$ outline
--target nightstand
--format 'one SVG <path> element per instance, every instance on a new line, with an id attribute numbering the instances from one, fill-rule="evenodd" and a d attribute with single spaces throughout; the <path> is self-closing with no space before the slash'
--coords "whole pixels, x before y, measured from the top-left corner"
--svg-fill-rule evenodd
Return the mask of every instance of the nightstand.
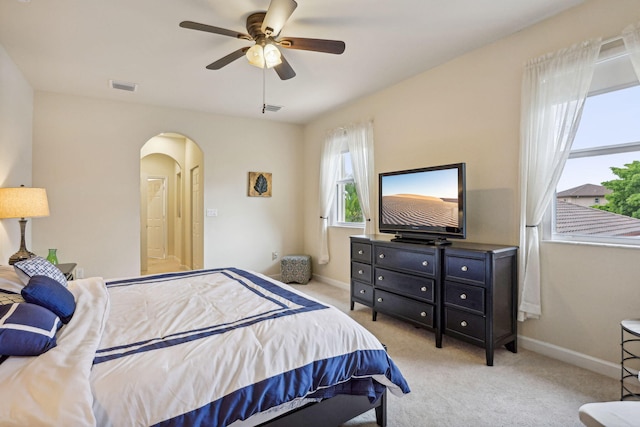
<path id="1" fill-rule="evenodd" d="M 64 275 L 67 280 L 74 280 L 74 271 L 76 267 L 77 263 L 59 263 L 61 264 L 56 264 L 56 266 Z"/>

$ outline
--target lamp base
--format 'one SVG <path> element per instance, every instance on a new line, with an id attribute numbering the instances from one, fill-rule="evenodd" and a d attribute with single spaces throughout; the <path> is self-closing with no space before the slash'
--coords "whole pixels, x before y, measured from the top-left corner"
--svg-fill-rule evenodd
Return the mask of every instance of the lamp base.
<path id="1" fill-rule="evenodd" d="M 9 258 L 9 265 L 13 265 L 17 262 L 36 256 L 35 254 L 31 252 L 26 249 L 25 238 L 25 232 L 27 221 L 25 218 L 20 218 L 19 222 L 21 233 L 21 238 L 20 249 L 14 254 Z"/>
<path id="2" fill-rule="evenodd" d="M 8 265 L 12 265 L 20 261 L 28 259 L 37 255 L 27 250 L 19 250 L 19 251 L 12 255 L 9 259 Z"/>

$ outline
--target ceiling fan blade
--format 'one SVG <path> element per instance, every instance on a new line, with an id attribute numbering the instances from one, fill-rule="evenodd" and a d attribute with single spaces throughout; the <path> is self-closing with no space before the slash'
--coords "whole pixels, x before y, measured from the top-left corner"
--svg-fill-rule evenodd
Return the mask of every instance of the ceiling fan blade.
<path id="1" fill-rule="evenodd" d="M 278 35 L 289 18 L 297 6 L 297 2 L 294 0 L 272 0 L 267 11 L 261 27 L 261 31 L 268 36 L 274 37 Z"/>
<path id="2" fill-rule="evenodd" d="M 282 81 L 283 80 L 287 80 L 292 78 L 296 76 L 295 72 L 284 56 L 281 56 L 282 63 L 274 67 L 274 69 Z"/>
<path id="3" fill-rule="evenodd" d="M 319 39 L 303 38 L 287 37 L 278 41 L 278 45 L 285 48 L 303 50 L 313 51 L 336 54 L 342 54 L 346 47 L 344 41 Z"/>
<path id="4" fill-rule="evenodd" d="M 190 21 L 184 21 L 179 24 L 179 26 L 184 28 L 202 31 L 223 35 L 240 39 L 252 40 L 251 36 L 246 34 L 226 29 Z"/>
<path id="5" fill-rule="evenodd" d="M 218 70 L 245 55 L 249 47 L 245 47 L 235 51 L 216 61 L 208 65 L 206 68 L 210 70 Z"/>

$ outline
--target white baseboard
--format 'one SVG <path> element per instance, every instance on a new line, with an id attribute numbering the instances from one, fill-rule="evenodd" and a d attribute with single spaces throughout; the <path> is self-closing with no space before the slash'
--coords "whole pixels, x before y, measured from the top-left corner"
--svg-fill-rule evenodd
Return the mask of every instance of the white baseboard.
<path id="1" fill-rule="evenodd" d="M 350 291 L 350 286 L 349 284 L 322 276 L 316 274 L 312 274 L 312 275 L 314 279 L 327 284 L 340 288 L 345 290 Z"/>
<path id="2" fill-rule="evenodd" d="M 518 338 L 518 346 L 520 347 L 557 360 L 613 378 L 620 379 L 621 371 L 620 365 L 615 363 L 596 358 L 561 347 L 541 341 L 519 335 Z M 327 284 L 349 291 L 351 286 L 346 283 L 318 275 L 313 274 L 314 279 Z"/>
<path id="3" fill-rule="evenodd" d="M 616 379 L 620 379 L 621 373 L 621 369 L 620 365 L 611 362 L 596 358 L 548 343 L 518 335 L 518 345 L 526 349 L 564 362 L 576 366 Z"/>

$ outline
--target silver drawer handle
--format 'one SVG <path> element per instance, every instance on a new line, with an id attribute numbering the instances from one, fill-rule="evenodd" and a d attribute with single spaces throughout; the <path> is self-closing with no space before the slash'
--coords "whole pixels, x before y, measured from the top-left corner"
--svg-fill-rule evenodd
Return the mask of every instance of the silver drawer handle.
<path id="1" fill-rule="evenodd" d="M 463 293 L 463 294 L 460 295 L 460 299 L 465 300 L 467 299 L 467 295 Z"/>
<path id="2" fill-rule="evenodd" d="M 358 291 L 361 293 L 359 294 L 365 294 L 366 292 L 367 291 L 363 289 L 363 290 Z"/>
<path id="3" fill-rule="evenodd" d="M 427 262 L 426 260 L 422 262 L 422 265 L 426 267 L 427 266 L 429 265 L 428 260 Z"/>
<path id="4" fill-rule="evenodd" d="M 361 268 L 359 271 L 358 269 L 358 274 L 362 275 L 364 272 Z"/>
<path id="5" fill-rule="evenodd" d="M 462 271 L 466 272 L 468 269 L 469 268 L 465 265 L 464 264 L 461 268 Z"/>
<path id="6" fill-rule="evenodd" d="M 427 313 L 423 311 L 423 312 L 420 313 L 421 317 L 427 317 Z"/>
<path id="7" fill-rule="evenodd" d="M 383 281 L 384 279 L 385 278 L 381 275 L 377 277 L 379 278 L 378 279 L 379 281 Z"/>
<path id="8" fill-rule="evenodd" d="M 358 253 L 359 254 L 361 255 L 365 253 L 364 252 L 363 250 L 359 250 Z"/>
<path id="9" fill-rule="evenodd" d="M 463 321 L 459 324 L 463 327 L 466 327 L 468 325 L 466 321 Z"/>
<path id="10" fill-rule="evenodd" d="M 382 253 L 378 255 L 380 256 L 379 257 L 380 259 L 384 259 L 385 257 L 386 256 Z"/>
<path id="11" fill-rule="evenodd" d="M 381 297 L 376 300 L 379 302 L 383 302 L 383 297 L 382 299 Z"/>
<path id="12" fill-rule="evenodd" d="M 421 291 L 424 292 L 425 292 L 429 289 L 425 286 L 423 286 L 422 288 L 421 286 Z"/>

